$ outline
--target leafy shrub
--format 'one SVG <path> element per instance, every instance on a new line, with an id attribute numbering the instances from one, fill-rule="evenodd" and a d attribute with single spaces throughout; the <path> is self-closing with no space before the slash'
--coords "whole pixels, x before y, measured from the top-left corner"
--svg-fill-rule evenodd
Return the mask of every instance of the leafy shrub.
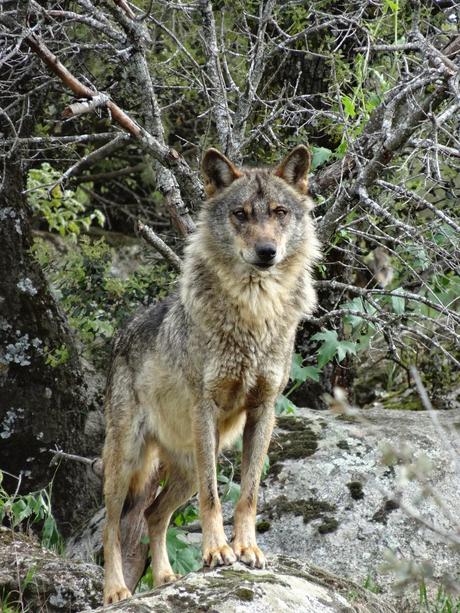
<path id="1" fill-rule="evenodd" d="M 38 168 L 31 169 L 28 174 L 27 180 L 28 202 L 33 212 L 46 220 L 50 231 L 57 231 L 62 236 L 69 235 L 75 237 L 80 234 L 82 229 L 87 231 L 94 222 L 102 227 L 105 222 L 105 218 L 101 210 L 95 209 L 90 213 L 86 212 L 87 197 L 84 191 L 79 188 L 75 191 L 62 189 L 59 182 L 61 173 L 51 167 L 49 163 L 45 162 Z"/>
<path id="2" fill-rule="evenodd" d="M 125 320 L 142 305 L 164 298 L 168 293 L 175 277 L 163 263 L 150 266 L 142 265 L 124 280 L 112 274 L 112 250 L 103 238 L 93 242 L 88 236 L 81 236 L 75 245 L 62 256 L 58 258 L 50 245 L 41 239 L 36 239 L 33 250 L 36 258 L 47 274 L 55 295 L 65 311 L 69 322 L 82 344 L 85 356 L 100 367 L 107 361 L 112 336 Z M 62 358 L 61 354 L 49 357 L 58 361 Z"/>
<path id="3" fill-rule="evenodd" d="M 51 500 L 51 493 L 52 483 L 46 488 L 27 494 L 10 496 L 1 485 L 3 478 L 2 472 L 0 470 L 0 523 L 7 522 L 14 530 L 25 525 L 33 525 L 39 527 L 40 539 L 43 546 L 61 551 L 63 547 L 62 540 L 52 513 Z"/>

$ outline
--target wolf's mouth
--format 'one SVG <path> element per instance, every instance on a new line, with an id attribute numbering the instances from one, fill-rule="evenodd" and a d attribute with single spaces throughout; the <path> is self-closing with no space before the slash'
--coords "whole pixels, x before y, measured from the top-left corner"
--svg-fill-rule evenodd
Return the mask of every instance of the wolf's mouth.
<path id="1" fill-rule="evenodd" d="M 274 266 L 275 262 L 276 261 L 272 261 L 267 263 L 268 262 L 253 263 L 253 267 L 254 266 L 259 269 L 265 270 L 270 268 Z"/>

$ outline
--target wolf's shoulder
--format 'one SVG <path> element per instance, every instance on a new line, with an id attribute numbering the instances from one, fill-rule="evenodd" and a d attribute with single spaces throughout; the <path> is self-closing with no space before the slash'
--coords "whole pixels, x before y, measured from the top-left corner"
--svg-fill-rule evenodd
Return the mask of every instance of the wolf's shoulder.
<path id="1" fill-rule="evenodd" d="M 178 300 L 178 294 L 174 292 L 164 299 L 146 307 L 143 307 L 136 312 L 117 333 L 113 340 L 112 349 L 112 356 L 129 353 L 134 347 L 152 347 L 154 343 L 162 324 L 169 313 Z"/>

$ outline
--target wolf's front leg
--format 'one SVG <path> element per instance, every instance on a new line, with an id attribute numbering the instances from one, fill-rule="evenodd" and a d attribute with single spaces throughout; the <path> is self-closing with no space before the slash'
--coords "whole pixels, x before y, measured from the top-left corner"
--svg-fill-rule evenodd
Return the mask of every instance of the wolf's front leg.
<path id="1" fill-rule="evenodd" d="M 216 471 L 216 461 L 218 446 L 217 415 L 218 409 L 213 401 L 203 403 L 198 407 L 194 417 L 194 435 L 197 473 L 199 485 L 199 500 L 203 539 L 203 563 L 212 567 L 220 565 L 228 565 L 236 561 L 236 557 L 227 542 L 224 531 L 220 500 L 218 495 Z"/>
<path id="2" fill-rule="evenodd" d="M 241 494 L 235 510 L 234 528 L 233 551 L 240 560 L 252 567 L 263 568 L 265 564 L 265 557 L 256 544 L 255 524 L 258 490 L 264 459 L 268 449 L 275 420 L 274 408 L 272 404 L 263 404 L 256 408 L 252 408 L 247 411 L 247 419 L 243 435 L 243 450 L 241 472 Z"/>

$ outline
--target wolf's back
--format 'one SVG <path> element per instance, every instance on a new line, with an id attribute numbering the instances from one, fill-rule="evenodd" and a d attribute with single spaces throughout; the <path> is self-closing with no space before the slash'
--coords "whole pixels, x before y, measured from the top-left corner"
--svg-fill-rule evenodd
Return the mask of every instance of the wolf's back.
<path id="1" fill-rule="evenodd" d="M 106 408 L 117 403 L 117 398 L 126 402 L 128 396 L 133 393 L 134 375 L 139 366 L 143 361 L 147 353 L 155 349 L 159 333 L 167 315 L 178 298 L 175 292 L 165 299 L 155 304 L 141 310 L 136 313 L 115 336 L 113 341 L 106 390 L 106 399 L 110 398 L 111 402 L 106 404 Z"/>

